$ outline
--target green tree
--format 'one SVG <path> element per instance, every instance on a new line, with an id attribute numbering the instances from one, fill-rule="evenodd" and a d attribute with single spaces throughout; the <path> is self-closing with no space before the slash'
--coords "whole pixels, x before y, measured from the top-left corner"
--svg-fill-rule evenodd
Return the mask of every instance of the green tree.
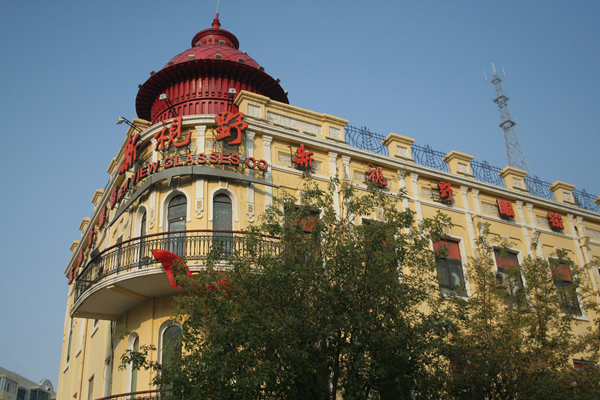
<path id="1" fill-rule="evenodd" d="M 243 243 L 236 243 L 233 252 L 226 246 L 213 252 L 206 270 L 191 280 L 177 278 L 195 290 L 174 300 L 174 309 L 183 331 L 180 341 L 183 351 L 167 366 L 149 365 L 125 353 L 123 364 L 135 359 L 140 367 L 153 367 L 157 372 L 156 384 L 172 388 L 175 397 L 186 399 L 253 399 L 262 398 L 309 399 L 389 399 L 438 398 L 443 388 L 446 364 L 439 351 L 452 322 L 447 318 L 435 276 L 435 257 L 430 249 L 431 237 L 438 237 L 446 219 L 440 215 L 417 226 L 411 210 L 398 210 L 399 198 L 373 186 L 367 191 L 358 191 L 351 184 L 341 189 L 334 180 L 325 190 L 307 177 L 300 204 L 290 194 L 283 194 L 266 213 L 259 226 L 249 229 Z M 356 224 L 357 216 L 372 216 L 375 208 L 383 219 Z M 341 192 L 341 212 L 337 214 L 332 202 L 337 189 Z"/>
<path id="2" fill-rule="evenodd" d="M 562 250 L 547 259 L 527 257 L 522 265 L 506 263 L 500 273 L 496 273 L 493 258 L 508 258 L 507 248 L 491 246 L 487 231 L 477 241 L 478 254 L 470 262 L 468 278 L 473 293 L 469 300 L 457 297 L 449 299 L 456 307 L 455 321 L 458 327 L 448 338 L 446 353 L 451 364 L 449 392 L 460 399 L 600 399 L 600 369 L 593 366 L 598 360 L 599 341 L 598 330 L 585 330 L 577 335 L 577 327 L 582 322 L 576 318 L 586 312 L 588 317 L 597 317 L 597 296 L 586 280 L 586 271 L 572 262 Z M 579 370 L 572 367 L 571 359 L 576 353 L 586 358 L 590 367 Z"/>

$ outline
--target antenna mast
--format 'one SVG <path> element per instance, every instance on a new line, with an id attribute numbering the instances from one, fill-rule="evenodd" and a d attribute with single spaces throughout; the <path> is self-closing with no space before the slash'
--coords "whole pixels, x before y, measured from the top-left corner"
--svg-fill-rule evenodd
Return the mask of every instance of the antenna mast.
<path id="1" fill-rule="evenodd" d="M 500 118 L 500 123 L 499 125 L 503 131 L 504 141 L 506 153 L 507 165 L 518 168 L 530 174 L 529 168 L 514 128 L 516 124 L 512 119 L 507 103 L 509 99 L 503 92 L 501 86 L 502 78 L 497 74 L 494 63 L 492 61 L 493 75 L 490 80 L 495 88 L 495 96 L 492 100 L 498 107 Z"/>

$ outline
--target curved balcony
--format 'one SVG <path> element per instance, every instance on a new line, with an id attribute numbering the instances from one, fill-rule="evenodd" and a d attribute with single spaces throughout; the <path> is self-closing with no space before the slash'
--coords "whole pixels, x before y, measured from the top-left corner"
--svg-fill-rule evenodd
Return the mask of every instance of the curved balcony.
<path id="1" fill-rule="evenodd" d="M 164 389 L 162 390 L 152 390 L 140 391 L 125 393 L 117 394 L 103 397 L 96 400 L 170 400 L 174 397 L 170 389 Z M 276 398 L 267 394 L 263 394 L 261 395 L 254 396 L 250 399 L 255 400 L 275 400 Z"/>
<path id="2" fill-rule="evenodd" d="M 108 396 L 97 399 L 98 400 L 154 400 L 165 399 L 169 400 L 173 397 L 169 388 L 164 390 L 154 390 L 138 391 L 134 392 L 124 393 L 113 395 Z"/>
<path id="3" fill-rule="evenodd" d="M 279 254 L 279 239 L 265 236 L 256 241 L 243 232 L 230 231 L 195 230 L 154 234 L 131 239 L 106 249 L 91 260 L 76 278 L 74 305 L 70 312 L 72 316 L 101 319 L 117 319 L 125 312 L 148 299 L 181 293 L 181 289 L 172 288 L 160 263 L 153 256 L 150 250 L 159 249 L 170 251 L 181 256 L 192 272 L 198 271 L 205 267 L 207 258 L 214 246 L 219 245 L 225 255 L 231 255 L 248 259 L 265 254 Z"/>

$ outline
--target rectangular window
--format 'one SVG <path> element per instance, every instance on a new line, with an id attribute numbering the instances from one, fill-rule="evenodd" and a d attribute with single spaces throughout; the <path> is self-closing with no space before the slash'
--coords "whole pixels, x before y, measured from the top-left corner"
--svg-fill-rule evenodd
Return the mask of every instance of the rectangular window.
<path id="1" fill-rule="evenodd" d="M 577 291 L 573 284 L 570 269 L 566 264 L 559 264 L 553 267 L 553 271 L 554 284 L 557 291 L 557 294 L 561 309 L 564 314 L 576 316 L 581 316 L 582 314 L 578 299 Z"/>
<path id="2" fill-rule="evenodd" d="M 441 240 L 433 243 L 434 251 L 443 253 L 436 257 L 437 270 L 437 274 L 441 292 L 444 294 L 454 293 L 460 296 L 467 296 L 463 274 L 462 266 L 458 242 L 449 240 Z"/>
<path id="3" fill-rule="evenodd" d="M 27 389 L 23 388 L 24 387 L 19 387 L 18 390 L 17 396 L 17 400 L 27 400 Z"/>
<path id="4" fill-rule="evenodd" d="M 518 258 L 516 253 L 508 252 L 505 253 L 498 249 L 493 249 L 497 267 L 497 278 L 499 284 L 507 289 L 509 296 L 513 297 L 517 296 L 519 290 L 523 288 L 523 281 L 518 269 L 519 265 Z"/>
<path id="5" fill-rule="evenodd" d="M 18 390 L 18 383 L 8 378 L 4 377 L 3 379 L 2 377 L 3 383 L 4 384 L 0 388 L 1 389 L 5 391 L 11 395 L 16 395 Z M 1 381 L 0 384 L 2 383 Z"/>
<path id="6" fill-rule="evenodd" d="M 93 398 L 94 379 L 94 375 L 92 375 L 88 381 L 88 389 L 87 400 L 92 400 Z"/>

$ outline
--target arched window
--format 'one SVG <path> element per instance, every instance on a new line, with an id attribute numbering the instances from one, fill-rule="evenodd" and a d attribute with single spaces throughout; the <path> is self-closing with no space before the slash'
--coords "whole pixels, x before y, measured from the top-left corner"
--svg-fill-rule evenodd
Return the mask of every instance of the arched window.
<path id="1" fill-rule="evenodd" d="M 167 228 L 168 232 L 183 231 L 186 229 L 186 220 L 187 200 L 184 195 L 177 195 L 169 201 L 167 209 Z M 184 242 L 185 234 L 183 232 L 169 235 L 169 251 L 170 251 L 182 257 L 184 256 Z"/>
<path id="2" fill-rule="evenodd" d="M 131 364 L 127 364 L 127 388 L 129 392 L 137 392 L 137 385 L 138 369 L 134 369 Z M 127 346 L 129 351 L 135 352 L 139 352 L 139 337 L 136 333 L 132 333 L 129 337 Z"/>
<path id="3" fill-rule="evenodd" d="M 161 364 L 165 365 L 171 362 L 173 358 L 181 355 L 181 347 L 174 347 L 177 340 L 181 335 L 182 331 L 180 326 L 174 324 L 169 326 L 163 331 L 161 339 Z"/>
<path id="4" fill-rule="evenodd" d="M 221 246 L 221 250 L 226 253 L 231 253 L 233 246 L 232 247 L 233 234 L 226 231 L 232 231 L 232 202 L 230 197 L 225 194 L 221 193 L 215 196 L 213 200 L 213 228 L 214 246 Z"/>
<path id="5" fill-rule="evenodd" d="M 137 390 L 137 383 L 138 369 L 132 369 L 131 374 L 130 392 L 136 392 Z M 132 346 L 132 351 L 137 352 L 139 352 L 139 338 L 137 335 Z"/>

